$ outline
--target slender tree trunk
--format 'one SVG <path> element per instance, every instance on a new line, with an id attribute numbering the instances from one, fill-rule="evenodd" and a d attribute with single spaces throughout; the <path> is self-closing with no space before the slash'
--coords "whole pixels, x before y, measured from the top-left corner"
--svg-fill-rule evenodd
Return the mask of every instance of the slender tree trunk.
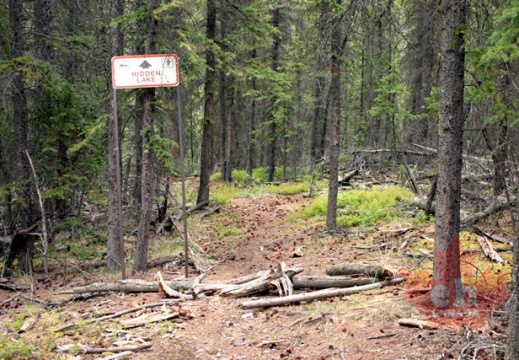
<path id="1" fill-rule="evenodd" d="M 463 286 L 461 281 L 459 243 L 460 209 L 463 123 L 464 124 L 463 96 L 464 92 L 464 32 L 458 30 L 465 25 L 466 7 L 466 0 L 445 0 L 440 8 L 443 19 L 441 37 L 440 107 L 439 142 L 438 161 L 439 165 L 437 191 L 434 260 L 433 287 L 431 294 L 431 300 L 436 307 L 444 307 L 463 304 Z"/>
<path id="2" fill-rule="evenodd" d="M 145 88 L 144 93 L 143 116 L 142 151 L 141 192 L 141 200 L 140 215 L 138 231 L 138 236 L 135 253 L 133 273 L 143 272 L 147 270 L 147 264 L 150 230 L 150 226 L 153 203 L 153 187 L 154 181 L 153 177 L 154 171 L 154 154 L 153 150 L 150 146 L 150 140 L 154 130 L 154 110 L 153 101 L 155 94 L 155 88 Z M 154 54 L 156 50 L 155 42 L 157 21 L 154 17 L 153 12 L 158 6 L 159 0 L 149 0 L 148 5 L 148 24 L 146 44 L 146 54 Z"/>
<path id="3" fill-rule="evenodd" d="M 272 182 L 274 178 L 276 163 L 277 132 L 277 120 L 275 115 L 276 111 L 277 96 L 274 96 L 272 102 L 271 115 L 268 128 L 268 160 L 267 181 Z M 274 36 L 272 51 L 272 68 L 273 72 L 277 72 L 279 67 L 279 50 L 281 42 L 280 27 L 281 9 L 277 5 L 273 12 L 272 19 L 272 26 L 277 30 Z"/>
<path id="4" fill-rule="evenodd" d="M 14 170 L 16 181 L 20 184 L 20 188 L 16 190 L 18 199 L 17 204 L 20 220 L 20 224 L 24 229 L 32 225 L 32 201 L 30 189 L 28 182 L 30 178 L 29 166 L 25 151 L 27 148 L 27 116 L 25 86 L 22 74 L 20 70 L 16 69 L 12 79 L 13 88 L 12 86 L 11 96 L 13 107 L 13 132 L 15 148 L 14 161 Z M 9 0 L 9 16 L 11 32 L 11 56 L 15 59 L 24 55 L 25 41 L 23 26 L 24 21 L 23 14 L 23 2 L 16 0 Z"/>
<path id="5" fill-rule="evenodd" d="M 201 154 L 200 181 L 197 199 L 197 204 L 209 203 L 210 178 L 213 167 L 213 146 L 215 111 L 215 72 L 216 64 L 214 52 L 209 48 L 206 51 L 206 63 L 207 67 L 204 88 L 204 117 L 202 133 Z M 209 41 L 214 41 L 216 32 L 216 0 L 207 0 L 207 23 L 206 36 Z"/>
<path id="6" fill-rule="evenodd" d="M 311 172 L 314 169 L 316 162 L 324 156 L 324 148 L 319 135 L 323 134 L 321 130 L 325 125 L 325 105 L 326 93 L 325 89 L 326 77 L 325 79 L 326 61 L 327 17 L 330 11 L 330 6 L 328 1 L 322 0 L 320 4 L 321 11 L 319 21 L 319 37 L 320 41 L 317 50 L 317 69 L 318 73 L 314 90 L 314 108 L 312 124 L 311 143 Z"/>
<path id="7" fill-rule="evenodd" d="M 429 124 L 430 120 L 425 111 L 426 99 L 430 96 L 433 80 L 433 74 L 435 59 L 435 49 L 433 41 L 435 13 L 436 9 L 432 2 L 422 1 L 415 1 L 415 6 L 418 13 L 415 39 L 416 45 L 413 51 L 415 73 L 412 75 L 414 79 L 412 86 L 412 108 L 411 110 L 413 114 L 422 115 L 411 127 L 412 131 L 409 135 L 409 141 L 421 144 L 427 144 L 429 132 Z"/>
<path id="8" fill-rule="evenodd" d="M 339 16 L 336 13 L 331 32 L 331 46 L 332 50 L 331 61 L 331 81 L 330 85 L 331 107 L 331 125 L 330 148 L 330 174 L 328 196 L 328 201 L 326 221 L 327 229 L 331 231 L 336 230 L 337 201 L 338 195 L 338 165 L 340 137 L 340 127 L 341 113 L 340 108 L 341 88 L 340 84 L 341 76 L 341 56 L 342 52 L 341 45 L 341 36 Z M 336 3 L 340 4 L 339 0 Z"/>
<path id="9" fill-rule="evenodd" d="M 256 121 L 255 117 L 256 107 L 256 99 L 254 94 L 251 97 L 251 108 L 249 116 L 247 134 L 247 141 L 246 145 L 247 149 L 246 164 L 247 178 L 246 183 L 248 186 L 252 184 L 252 176 L 254 164 L 254 154 L 255 132 L 255 125 Z M 256 79 L 253 77 L 251 81 L 251 89 L 253 94 L 255 93 L 256 87 Z M 256 49 L 253 49 L 251 53 L 251 58 L 254 59 L 256 58 Z"/>
<path id="10" fill-rule="evenodd" d="M 505 358 L 507 360 L 515 360 L 519 358 L 519 246 L 513 246 L 513 261 L 512 278 L 513 290 L 510 298 L 509 309 L 508 308 L 509 314 L 508 337 Z M 515 238 L 514 245 L 519 243 L 519 210 L 516 209 L 515 214 Z M 515 173 L 517 177 L 519 174 Z"/>
<path id="11" fill-rule="evenodd" d="M 120 132 L 120 128 L 116 128 L 114 118 L 116 99 L 112 97 L 109 105 L 107 121 L 108 141 L 108 226 L 107 249 L 107 267 L 108 271 L 114 272 L 118 270 L 122 264 L 120 264 L 121 259 L 119 239 L 120 239 L 120 226 L 118 214 L 118 208 L 120 203 L 119 198 L 120 194 L 117 187 L 117 152 L 119 152 L 119 157 L 122 158 L 121 148 L 120 143 L 116 143 L 116 138 L 121 138 L 121 136 L 117 136 L 116 132 Z M 124 39 L 122 31 L 119 27 L 110 27 L 111 57 L 123 55 L 123 43 Z M 114 19 L 124 14 L 124 0 L 111 0 L 111 19 Z M 110 81 L 108 86 L 114 97 L 115 95 Z"/>

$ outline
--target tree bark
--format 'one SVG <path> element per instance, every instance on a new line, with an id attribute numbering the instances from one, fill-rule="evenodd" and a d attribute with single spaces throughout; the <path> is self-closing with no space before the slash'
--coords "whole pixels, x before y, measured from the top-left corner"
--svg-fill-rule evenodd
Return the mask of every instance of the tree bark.
<path id="1" fill-rule="evenodd" d="M 270 119 L 268 125 L 268 157 L 267 182 L 274 182 L 274 177 L 276 165 L 277 130 L 277 119 L 275 115 L 277 106 L 276 104 L 277 96 L 274 96 L 272 101 Z M 272 27 L 276 29 L 273 37 L 272 58 L 272 63 L 271 67 L 273 72 L 276 73 L 279 67 L 279 51 L 281 43 L 280 27 L 281 17 L 281 10 L 279 5 L 273 10 L 272 21 Z"/>
<path id="2" fill-rule="evenodd" d="M 431 300 L 436 307 L 445 307 L 463 304 L 463 286 L 461 282 L 459 242 L 461 185 L 462 143 L 464 116 L 463 102 L 464 86 L 464 32 L 459 30 L 465 25 L 466 5 L 466 0 L 444 0 L 440 11 L 443 18 L 441 37 L 440 107 L 439 142 L 438 160 L 439 164 L 438 176 L 435 233 L 433 287 L 431 293 Z"/>
<path id="3" fill-rule="evenodd" d="M 206 64 L 207 66 L 204 87 L 204 117 L 202 133 L 201 151 L 200 180 L 197 199 L 197 203 L 209 203 L 210 178 L 213 167 L 213 143 L 214 131 L 215 109 L 215 74 L 216 64 L 214 52 L 209 48 L 206 51 Z M 206 36 L 209 41 L 214 41 L 216 33 L 216 0 L 207 0 L 207 21 Z"/>
<path id="4" fill-rule="evenodd" d="M 254 148 L 255 138 L 256 118 L 255 114 L 256 110 L 256 100 L 255 95 L 252 95 L 250 101 L 251 101 L 249 117 L 247 126 L 246 145 L 246 170 L 247 174 L 246 185 L 249 186 L 252 184 L 252 177 L 254 165 L 254 157 L 255 153 Z M 256 79 L 254 76 L 251 80 L 251 84 L 250 86 L 253 94 L 255 93 L 256 89 Z M 255 60 L 257 56 L 256 48 L 251 51 L 251 60 Z"/>
<path id="5" fill-rule="evenodd" d="M 510 298 L 509 313 L 508 338 L 506 346 L 505 360 L 514 360 L 519 358 L 519 246 L 513 246 L 513 262 L 512 275 L 511 273 L 513 288 Z M 514 225 L 515 233 L 515 238 L 514 245 L 519 244 L 519 209 L 516 209 L 513 215 L 515 218 Z"/>
<path id="6" fill-rule="evenodd" d="M 338 14 L 335 14 L 332 28 L 331 41 L 332 54 L 331 59 L 331 81 L 330 85 L 331 105 L 331 125 L 330 148 L 330 175 L 328 193 L 328 200 L 326 220 L 326 226 L 329 231 L 334 231 L 337 227 L 336 222 L 338 190 L 338 170 L 340 135 L 340 129 L 341 111 L 340 107 L 341 89 L 340 83 L 341 79 L 341 54 L 342 56 L 341 42 L 340 19 Z M 336 2 L 340 6 L 340 0 Z"/>
<path id="7" fill-rule="evenodd" d="M 17 200 L 17 208 L 21 226 L 25 228 L 33 224 L 31 191 L 28 183 L 30 176 L 28 161 L 24 153 L 27 148 L 27 115 L 25 86 L 21 69 L 15 68 L 12 80 L 12 84 L 11 97 L 13 109 L 13 134 L 15 147 L 14 162 L 14 170 L 16 181 L 22 186 L 18 189 Z M 24 56 L 25 44 L 23 6 L 23 2 L 16 0 L 9 0 L 9 19 L 11 31 L 11 56 L 14 59 Z"/>
<path id="8" fill-rule="evenodd" d="M 115 127 L 114 115 L 117 110 L 115 107 L 117 102 L 113 96 L 109 104 L 107 120 L 108 144 L 108 223 L 107 250 L 107 261 L 106 266 L 108 271 L 113 272 L 117 271 L 121 267 L 120 238 L 120 227 L 118 214 L 119 204 L 121 204 L 119 191 L 117 181 L 117 159 L 122 157 L 121 148 L 120 143 L 115 142 L 117 138 L 121 139 L 121 136 L 117 136 L 116 132 L 120 132 L 120 128 Z M 111 57 L 123 55 L 123 33 L 119 27 L 110 27 Z M 123 0 L 111 0 L 111 11 L 110 18 L 114 19 L 124 14 L 124 4 Z M 108 88 L 115 97 L 111 82 L 109 80 Z M 122 174 L 118 175 L 122 178 Z M 116 155 L 119 151 L 119 156 Z"/>
<path id="9" fill-rule="evenodd" d="M 313 171 L 316 163 L 324 156 L 324 148 L 320 146 L 321 144 L 320 133 L 325 121 L 325 102 L 326 94 L 325 87 L 326 81 L 325 74 L 326 64 L 327 24 L 327 17 L 329 16 L 330 6 L 328 1 L 322 0 L 320 3 L 320 14 L 318 27 L 319 29 L 319 37 L 320 41 L 317 49 L 317 70 L 318 72 L 314 90 L 314 107 L 312 123 L 311 144 L 311 166 L 310 171 Z"/>
<path id="10" fill-rule="evenodd" d="M 147 270 L 147 264 L 150 230 L 150 226 L 153 203 L 153 194 L 154 154 L 150 141 L 154 131 L 154 107 L 152 103 L 155 95 L 155 88 L 146 88 L 144 91 L 143 127 L 142 142 L 142 169 L 140 182 L 141 186 L 141 202 L 138 235 L 135 252 L 133 273 L 143 272 Z M 158 6 L 158 0 L 149 0 L 148 7 L 146 50 L 146 54 L 154 54 L 156 50 L 155 42 L 157 21 L 154 17 L 153 12 Z"/>

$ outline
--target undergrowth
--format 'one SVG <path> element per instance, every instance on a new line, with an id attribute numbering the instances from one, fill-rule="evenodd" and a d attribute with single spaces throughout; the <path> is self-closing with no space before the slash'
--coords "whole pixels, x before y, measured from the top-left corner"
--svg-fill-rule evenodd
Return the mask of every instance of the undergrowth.
<path id="1" fill-rule="evenodd" d="M 398 218 L 401 216 L 396 206 L 403 201 L 410 200 L 413 196 L 412 192 L 408 189 L 400 187 L 388 187 L 388 188 L 364 190 L 350 190 L 339 194 L 337 202 L 338 211 L 337 218 L 337 226 L 341 228 L 360 226 L 373 226 L 379 224 L 388 223 Z M 326 217 L 328 200 L 326 197 L 317 199 L 300 213 L 301 218 L 308 219 L 314 217 Z"/>

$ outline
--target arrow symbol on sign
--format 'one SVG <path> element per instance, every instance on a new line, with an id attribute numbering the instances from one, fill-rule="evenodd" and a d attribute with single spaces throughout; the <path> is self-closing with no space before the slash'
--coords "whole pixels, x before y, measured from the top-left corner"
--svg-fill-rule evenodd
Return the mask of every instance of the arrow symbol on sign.
<path id="1" fill-rule="evenodd" d="M 150 63 L 145 60 L 138 66 L 144 69 L 146 69 L 152 66 Z"/>

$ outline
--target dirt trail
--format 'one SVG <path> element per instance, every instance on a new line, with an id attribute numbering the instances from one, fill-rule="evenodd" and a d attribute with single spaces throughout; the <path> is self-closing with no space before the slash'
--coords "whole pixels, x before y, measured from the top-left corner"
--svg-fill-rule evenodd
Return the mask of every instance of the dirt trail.
<path id="1" fill-rule="evenodd" d="M 418 312 L 401 297 L 404 287 L 393 287 L 349 296 L 262 310 L 241 310 L 239 304 L 244 300 L 212 296 L 187 302 L 183 305 L 194 317 L 179 323 L 159 323 L 127 331 L 125 337 L 141 337 L 153 343 L 153 348 L 130 355 L 131 359 L 324 359 L 435 359 L 454 343 L 453 335 L 445 330 L 423 330 L 399 326 L 396 321 L 400 317 L 416 316 Z M 262 195 L 251 199 L 237 199 L 228 205 L 222 206 L 220 212 L 202 220 L 197 214 L 189 219 L 211 230 L 199 243 L 213 259 L 212 272 L 203 281 L 210 282 L 227 280 L 270 268 L 283 260 L 289 265 L 304 266 L 304 274 L 321 274 L 332 261 L 347 261 L 356 258 L 351 242 L 339 237 L 327 236 L 314 227 L 305 229 L 299 222 L 286 221 L 292 213 L 312 200 L 299 196 Z M 56 328 L 67 322 L 95 312 L 111 313 L 137 305 L 161 300 L 160 294 L 147 293 L 143 294 L 114 294 L 66 304 L 61 307 L 59 323 L 44 325 Z M 117 322 L 106 321 L 97 326 L 95 335 L 90 334 L 95 327 L 75 330 L 56 340 L 57 345 L 80 342 L 94 346 L 109 345 L 118 330 Z M 54 294 L 59 285 L 38 285 L 34 295 L 41 301 L 62 301 L 66 298 Z M 42 346 L 44 340 L 39 337 L 43 330 L 36 327 L 34 331 L 19 335 L 13 334 L 4 326 L 0 336 L 24 338 Z M 13 311 L 19 310 L 27 301 L 19 296 L 15 301 L 7 302 L 13 294 L 0 291 L 0 302 Z M 181 265 L 177 269 L 164 266 L 165 279 L 174 276 L 166 274 L 183 272 Z M 106 280 L 106 275 L 100 272 L 82 280 Z M 158 269 L 152 269 L 139 278 L 151 280 Z M 11 321 L 7 310 L 0 317 L 1 323 Z M 94 359 L 100 355 L 81 355 L 75 359 Z M 302 257 L 292 257 L 295 249 L 302 251 Z"/>

